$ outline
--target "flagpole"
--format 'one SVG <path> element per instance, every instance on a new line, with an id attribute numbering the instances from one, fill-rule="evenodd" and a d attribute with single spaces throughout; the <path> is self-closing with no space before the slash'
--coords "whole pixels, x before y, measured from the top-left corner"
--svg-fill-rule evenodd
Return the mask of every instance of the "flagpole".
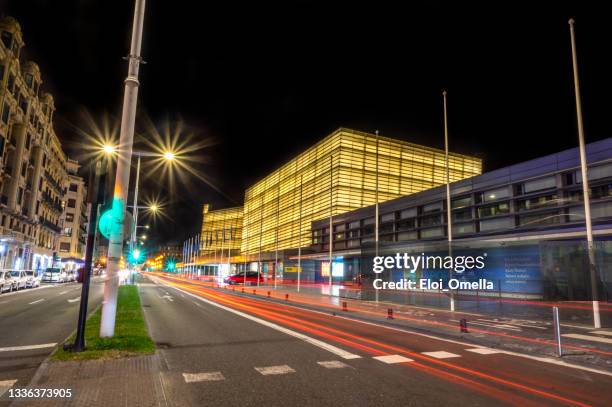
<path id="1" fill-rule="evenodd" d="M 279 225 L 280 203 L 280 180 L 278 184 L 277 201 L 276 226 L 275 241 L 275 256 L 274 275 L 273 273 L 274 281 L 274 289 L 278 288 L 277 287 L 278 260 L 278 245 Z"/>
<path id="2" fill-rule="evenodd" d="M 262 264 L 261 263 L 261 248 L 262 244 L 263 224 L 264 201 L 264 197 L 265 191 L 263 191 L 261 196 L 260 215 L 260 219 L 259 242 L 258 259 L 258 263 L 257 274 L 258 272 L 257 281 L 258 288 L 260 284 L 259 280 L 260 280 Z"/>
<path id="3" fill-rule="evenodd" d="M 297 290 L 299 293 L 300 289 L 301 265 L 301 247 L 302 217 L 302 204 L 303 182 L 303 174 L 300 177 L 300 193 L 299 202 L 300 202 L 299 209 L 299 217 L 298 248 L 298 260 L 297 281 Z"/>
<path id="4" fill-rule="evenodd" d="M 578 133 L 582 183 L 583 189 L 583 198 L 585 217 L 588 257 L 589 263 L 592 298 L 592 303 L 594 324 L 594 328 L 601 328 L 601 324 L 598 297 L 598 284 L 595 255 L 594 250 L 594 244 L 590 206 L 589 183 L 588 176 L 586 150 L 585 145 L 583 121 L 582 108 L 580 92 L 578 67 L 574 25 L 574 18 L 569 20 L 571 40 L 573 72 Z"/>
<path id="5" fill-rule="evenodd" d="M 330 288 L 329 294 L 331 297 L 332 293 L 332 267 L 333 245 L 333 155 L 330 155 L 330 202 L 329 209 L 330 213 L 329 224 L 329 240 L 328 244 L 329 248 L 329 290 Z"/>
<path id="6" fill-rule="evenodd" d="M 442 93 L 443 95 L 443 105 L 444 127 L 445 162 L 446 178 L 446 195 L 447 217 L 447 226 L 448 248 L 449 257 L 452 257 L 452 221 L 450 187 L 449 151 L 448 140 L 448 128 L 447 105 L 447 93 L 445 89 Z M 455 302 L 453 290 L 449 288 L 450 296 L 450 311 L 455 312 Z M 449 281 L 452 277 L 452 270 L 449 270 Z"/>
<path id="7" fill-rule="evenodd" d="M 379 132 L 377 129 L 375 132 L 376 137 L 375 158 L 375 256 L 378 257 L 379 255 L 379 173 Z M 379 299 L 379 290 L 375 290 L 375 302 L 378 303 Z"/>

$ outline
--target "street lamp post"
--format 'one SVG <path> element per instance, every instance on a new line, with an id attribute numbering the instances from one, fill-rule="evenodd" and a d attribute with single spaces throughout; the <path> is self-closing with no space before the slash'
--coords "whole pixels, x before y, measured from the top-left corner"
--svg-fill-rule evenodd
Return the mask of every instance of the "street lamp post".
<path id="1" fill-rule="evenodd" d="M 598 298 L 598 284 L 592 227 L 590 208 L 589 183 L 588 177 L 586 152 L 584 136 L 584 132 L 578 70 L 576 46 L 574 26 L 574 19 L 569 20 L 571 40 L 573 71 L 578 133 L 582 183 L 583 189 L 583 198 L 585 217 L 585 223 L 587 239 L 587 246 L 590 274 L 594 328 L 601 328 L 601 323 Z"/>
<path id="2" fill-rule="evenodd" d="M 125 216 L 127 193 L 127 187 L 129 183 L 130 167 L 139 84 L 138 77 L 141 59 L 140 54 L 141 48 L 145 6 L 145 0 L 136 0 L 135 5 L 130 52 L 128 58 L 129 62 L 128 73 L 125 84 L 120 134 L 120 143 L 121 149 L 117 163 L 117 167 L 112 207 L 113 219 L 109 241 L 107 261 L 107 279 L 105 283 L 100 328 L 100 337 L 114 337 L 118 286 L 118 271 L 120 258 L 123 250 L 123 224 Z"/>

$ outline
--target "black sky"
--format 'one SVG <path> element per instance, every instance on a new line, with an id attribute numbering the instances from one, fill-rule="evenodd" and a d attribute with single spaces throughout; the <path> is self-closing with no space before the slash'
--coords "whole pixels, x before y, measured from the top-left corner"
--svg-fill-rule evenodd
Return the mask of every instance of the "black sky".
<path id="1" fill-rule="evenodd" d="M 576 19 L 587 142 L 609 137 L 610 104 L 605 98 L 612 93 L 610 46 L 612 32 L 604 2 L 436 1 L 346 1 L 224 2 L 148 0 L 144 38 L 139 109 L 155 122 L 180 117 L 202 137 L 214 137 L 218 144 L 200 153 L 206 160 L 197 167 L 238 203 L 246 187 L 339 126 L 368 131 L 380 130 L 383 135 L 442 148 L 441 89 L 449 90 L 450 149 L 483 157 L 486 171 L 577 145 L 568 23 L 569 16 Z M 45 88 L 56 97 L 58 133 L 72 155 L 79 156 L 78 142 L 67 124 L 78 123 L 80 109 L 85 108 L 97 117 L 104 112 L 119 115 L 126 64 L 133 7 L 133 1 L 23 0 L 0 0 L 0 13 L 18 18 L 24 31 L 26 57 L 40 64 Z M 177 193 L 170 197 L 167 213 L 174 221 L 157 222 L 154 234 L 158 241 L 181 240 L 198 229 L 201 204 L 208 201 L 219 207 L 233 204 L 195 178 L 188 186 L 178 185 Z M 149 173 L 142 189 L 159 192 L 158 178 Z"/>

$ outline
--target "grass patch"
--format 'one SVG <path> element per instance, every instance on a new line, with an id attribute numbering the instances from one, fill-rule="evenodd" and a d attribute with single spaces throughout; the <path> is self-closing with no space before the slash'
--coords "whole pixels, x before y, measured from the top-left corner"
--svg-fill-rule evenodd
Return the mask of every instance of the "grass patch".
<path id="1" fill-rule="evenodd" d="M 148 334 L 141 306 L 137 287 L 133 285 L 124 285 L 119 287 L 115 331 L 114 338 L 99 338 L 99 331 L 101 316 L 101 307 L 88 318 L 85 332 L 86 350 L 79 353 L 74 353 L 60 348 L 53 354 L 52 359 L 58 361 L 100 359 L 109 359 L 155 353 L 155 345 Z M 68 342 L 74 342 L 74 335 Z"/>

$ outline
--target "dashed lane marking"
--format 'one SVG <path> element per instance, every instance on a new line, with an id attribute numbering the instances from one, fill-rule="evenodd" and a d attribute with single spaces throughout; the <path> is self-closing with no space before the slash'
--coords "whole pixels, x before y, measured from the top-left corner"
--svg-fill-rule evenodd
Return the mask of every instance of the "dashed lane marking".
<path id="1" fill-rule="evenodd" d="M 611 344 L 612 344 L 612 339 L 594 336 L 579 334 L 562 334 L 563 338 L 564 337 L 575 339 L 579 339 L 589 341 Z"/>
<path id="2" fill-rule="evenodd" d="M 502 353 L 501 351 L 495 349 L 487 348 L 473 348 L 471 349 L 464 349 L 467 351 L 483 355 L 495 354 Z"/>
<path id="3" fill-rule="evenodd" d="M 380 361 L 384 363 L 391 364 L 410 362 L 412 362 L 415 360 L 404 357 L 400 355 L 394 354 L 395 355 L 391 355 L 377 356 L 372 358 L 379 361 Z"/>
<path id="4" fill-rule="evenodd" d="M 292 373 L 295 373 L 295 370 L 290 367 L 291 366 L 285 365 L 279 365 L 279 366 L 257 367 L 255 367 L 255 370 L 259 372 L 260 374 L 265 375 L 280 375 Z"/>
<path id="5" fill-rule="evenodd" d="M 80 297 L 76 297 L 76 298 L 66 300 L 68 301 L 66 302 L 73 303 L 80 300 Z"/>
<path id="6" fill-rule="evenodd" d="M 592 334 L 596 334 L 612 336 L 612 331 L 605 331 L 602 330 L 598 331 L 594 331 L 588 332 Z"/>
<path id="7" fill-rule="evenodd" d="M 2 397 L 4 393 L 12 387 L 17 381 L 18 380 L 3 380 L 5 381 L 0 381 L 0 397 Z"/>
<path id="8" fill-rule="evenodd" d="M 429 356 L 438 359 L 442 359 L 460 357 L 462 356 L 456 354 L 444 351 L 436 351 L 434 352 L 422 352 L 423 355 Z"/>
<path id="9" fill-rule="evenodd" d="M 207 381 L 221 381 L 226 379 L 220 371 L 216 371 L 214 372 L 190 373 L 183 373 L 183 377 L 186 383 L 202 382 Z"/>
<path id="10" fill-rule="evenodd" d="M 43 301 L 45 301 L 44 297 L 43 299 L 40 299 L 29 303 L 29 305 L 31 305 L 39 303 Z"/>
<path id="11" fill-rule="evenodd" d="M 53 347 L 57 344 L 55 343 L 46 343 L 48 344 L 28 345 L 24 346 L 20 346 L 6 347 L 0 348 L 0 352 L 5 352 L 18 351 L 29 350 L 46 348 Z"/>
<path id="12" fill-rule="evenodd" d="M 328 369 L 335 369 L 346 368 L 350 367 L 350 366 L 340 361 L 333 360 L 331 361 L 319 361 L 316 363 Z"/>

